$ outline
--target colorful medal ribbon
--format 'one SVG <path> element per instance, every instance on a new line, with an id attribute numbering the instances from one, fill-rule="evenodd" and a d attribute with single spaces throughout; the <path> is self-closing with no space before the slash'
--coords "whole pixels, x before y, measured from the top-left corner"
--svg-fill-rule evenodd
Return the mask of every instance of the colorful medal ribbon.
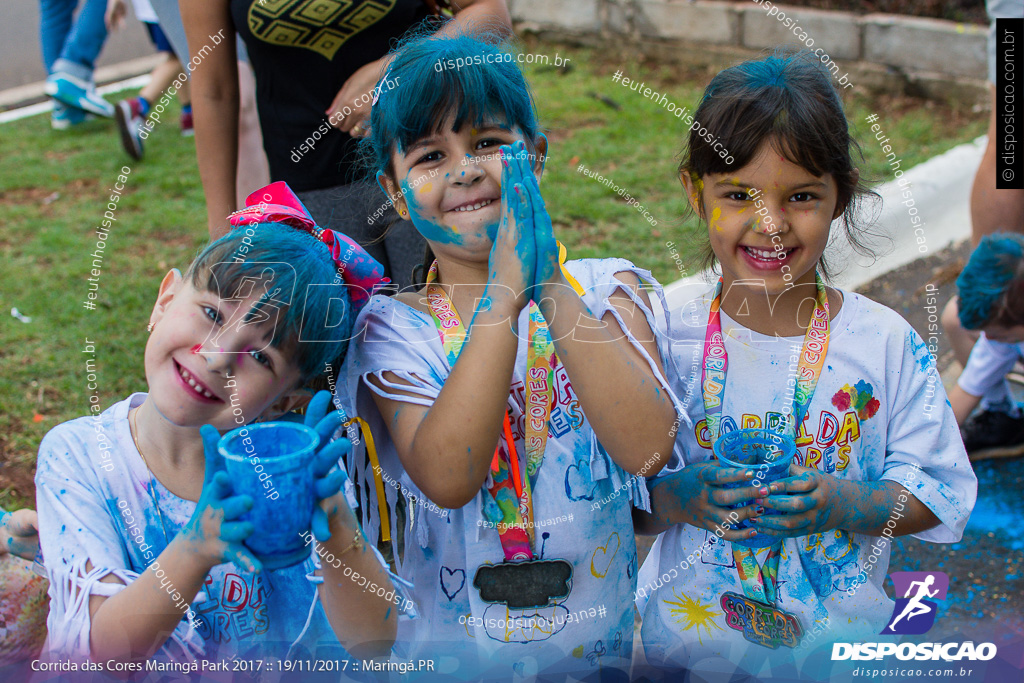
<path id="1" fill-rule="evenodd" d="M 816 273 L 816 305 L 804 339 L 797 373 L 793 407 L 781 427 L 780 432 L 791 430 L 795 436 L 807 412 L 823 367 L 829 341 L 829 309 L 826 291 L 820 276 Z M 718 439 L 720 429 L 728 362 L 721 325 L 720 311 L 723 283 L 720 277 L 711 304 L 704 345 L 703 369 L 701 383 L 707 425 L 712 443 Z M 774 606 L 777 601 L 777 574 L 782 545 L 780 541 L 771 546 L 763 566 L 759 567 L 753 551 L 749 548 L 733 543 L 732 550 L 743 591 L 747 597 Z"/>
<path id="2" fill-rule="evenodd" d="M 491 467 L 492 483 L 488 490 L 502 512 L 502 519 L 497 528 L 506 561 L 533 560 L 531 545 L 534 539 L 531 478 L 535 479 L 543 461 L 548 435 L 548 423 L 554 400 L 554 372 L 557 362 L 553 340 L 539 307 L 531 300 L 529 306 L 529 343 L 527 353 L 525 432 L 527 478 L 521 476 L 512 436 L 509 416 L 506 410 L 503 427 L 504 439 L 498 442 Z M 467 332 L 458 313 L 444 289 L 436 283 L 438 266 L 435 260 L 429 270 L 427 278 L 427 299 L 429 308 L 443 345 L 450 367 L 454 367 L 467 337 Z"/>

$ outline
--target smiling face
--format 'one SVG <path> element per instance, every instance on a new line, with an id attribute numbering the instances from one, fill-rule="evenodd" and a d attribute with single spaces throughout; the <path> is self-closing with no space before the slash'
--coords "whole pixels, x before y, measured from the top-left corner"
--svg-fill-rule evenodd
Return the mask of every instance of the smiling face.
<path id="1" fill-rule="evenodd" d="M 747 165 L 734 172 L 708 175 L 695 184 L 684 172 L 682 178 L 692 206 L 699 211 L 698 197 L 703 200 L 703 218 L 707 221 L 710 243 L 721 268 L 726 287 L 736 280 L 764 281 L 770 295 L 780 293 L 789 285 L 813 283 L 815 270 L 827 244 L 831 222 L 841 214 L 844 207 L 838 206 L 837 185 L 830 174 L 818 177 L 788 160 L 770 144 L 765 142 Z"/>
<path id="2" fill-rule="evenodd" d="M 383 175 L 380 179 L 401 213 L 408 216 L 418 230 L 428 241 L 435 254 L 467 260 L 486 262 L 501 220 L 501 182 L 502 165 L 498 148 L 524 139 L 521 131 L 485 121 L 478 128 L 466 123 L 459 131 L 451 131 L 451 121 L 446 121 L 439 132 L 420 139 L 406 149 L 392 153 L 393 178 Z M 538 157 L 543 158 L 544 144 L 541 140 L 537 146 Z M 534 166 L 539 179 L 542 165 L 538 161 Z"/>
<path id="3" fill-rule="evenodd" d="M 301 375 L 299 369 L 286 353 L 269 345 L 275 320 L 274 310 L 269 308 L 269 319 L 264 322 L 243 322 L 259 298 L 256 294 L 244 300 L 222 300 L 213 292 L 198 290 L 173 270 L 164 280 L 150 320 L 155 324 L 145 349 L 145 367 L 150 396 L 160 414 L 176 426 L 197 426 L 208 423 L 223 431 L 251 422 L 258 417 L 272 417 L 287 411 L 305 395 L 297 388 Z M 244 423 L 236 422 L 238 408 Z"/>

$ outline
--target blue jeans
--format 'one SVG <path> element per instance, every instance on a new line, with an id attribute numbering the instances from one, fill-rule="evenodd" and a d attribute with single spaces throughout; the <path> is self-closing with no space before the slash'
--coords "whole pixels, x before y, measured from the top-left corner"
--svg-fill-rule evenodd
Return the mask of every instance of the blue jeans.
<path id="1" fill-rule="evenodd" d="M 77 16 L 72 21 L 72 15 L 80 0 L 40 0 L 40 30 L 43 60 L 48 72 L 62 71 L 84 80 L 91 80 L 94 64 L 102 48 L 107 36 L 104 18 L 108 0 L 85 0 Z"/>

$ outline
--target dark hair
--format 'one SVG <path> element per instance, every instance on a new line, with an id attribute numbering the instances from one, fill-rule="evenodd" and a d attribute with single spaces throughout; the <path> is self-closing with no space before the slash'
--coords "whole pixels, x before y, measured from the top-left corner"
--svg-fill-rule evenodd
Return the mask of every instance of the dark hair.
<path id="1" fill-rule="evenodd" d="M 1001 233 L 983 237 L 956 282 L 959 295 L 958 313 L 961 324 L 967 329 L 980 329 L 989 325 L 1008 327 L 1024 324 L 1024 235 L 1009 233 Z"/>
<path id="2" fill-rule="evenodd" d="M 301 386 L 326 390 L 335 380 L 346 350 L 354 319 L 350 297 L 346 287 L 338 276 L 327 246 L 307 232 L 279 223 L 262 223 L 233 230 L 204 248 L 189 267 L 186 277 L 196 289 L 206 290 L 221 298 L 248 297 L 242 289 L 246 284 L 264 282 L 269 289 L 250 316 L 272 299 L 271 308 L 276 308 L 278 317 L 270 345 L 291 356 L 301 372 Z M 254 227 L 253 235 L 247 236 Z"/>
<path id="3" fill-rule="evenodd" d="M 377 98 L 371 109 L 370 134 L 362 143 L 363 155 L 372 174 L 380 172 L 393 176 L 392 153 L 407 147 L 426 136 L 438 133 L 448 118 L 452 117 L 452 131 L 458 131 L 466 124 L 479 126 L 489 117 L 521 130 L 530 146 L 540 133 L 536 118 L 532 93 L 516 61 L 516 54 L 509 43 L 495 32 L 470 35 L 426 35 L 418 32 L 403 40 L 393 52 L 394 58 L 375 91 Z M 428 245 L 423 272 L 416 278 L 420 283 L 434 257 Z"/>
<path id="4" fill-rule="evenodd" d="M 839 206 L 843 207 L 842 222 L 850 243 L 858 253 L 873 255 L 863 235 L 870 234 L 855 224 L 857 198 L 865 195 L 878 198 L 859 175 L 852 155 L 861 156 L 859 146 L 850 134 L 841 99 L 831 81 L 829 73 L 809 51 L 780 48 L 762 59 L 748 61 L 721 71 L 709 84 L 694 115 L 691 128 L 678 171 L 696 181 L 710 174 L 727 173 L 746 166 L 767 141 L 785 158 L 816 176 L 831 175 L 837 184 Z M 707 243 L 704 266 L 712 267 L 717 259 Z M 829 278 L 829 270 L 823 259 L 819 267 L 824 278 Z M 699 217 L 704 218 L 703 200 L 698 192 Z M 715 146 L 719 141 L 725 152 L 725 157 Z"/>

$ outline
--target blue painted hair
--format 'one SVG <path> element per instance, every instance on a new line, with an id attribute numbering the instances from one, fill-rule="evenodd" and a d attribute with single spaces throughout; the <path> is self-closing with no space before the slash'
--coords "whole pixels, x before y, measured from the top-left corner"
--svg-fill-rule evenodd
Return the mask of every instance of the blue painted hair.
<path id="1" fill-rule="evenodd" d="M 438 132 L 449 117 L 453 117 L 453 131 L 458 131 L 465 124 L 480 126 L 487 118 L 511 127 L 519 127 L 530 145 L 539 134 L 532 94 L 509 45 L 495 35 L 415 35 L 402 42 L 393 53 L 394 59 L 378 87 L 379 97 L 371 109 L 369 138 L 363 142 L 364 153 L 373 172 L 390 173 L 392 152 L 408 148 L 418 140 Z"/>
<path id="2" fill-rule="evenodd" d="M 699 127 L 690 130 L 678 170 L 696 181 L 708 175 L 732 172 L 748 165 L 765 143 L 770 143 L 785 158 L 816 176 L 831 175 L 836 183 L 838 206 L 843 208 L 842 221 L 850 243 L 859 253 L 872 254 L 863 236 L 871 234 L 855 223 L 857 198 L 865 195 L 878 198 L 864 183 L 854 163 L 854 155 L 860 156 L 859 146 L 850 133 L 841 98 L 831 81 L 829 72 L 811 52 L 780 47 L 767 57 L 742 63 L 719 72 L 707 87 L 693 118 Z M 705 266 L 713 265 L 715 259 L 708 243 L 705 253 Z M 827 278 L 828 268 L 823 259 L 819 271 Z M 698 208 L 703 218 L 703 201 Z M 718 151 L 723 148 L 727 150 L 725 157 Z"/>
<path id="3" fill-rule="evenodd" d="M 350 298 L 344 284 L 339 278 L 327 247 L 309 233 L 280 223 L 262 223 L 255 226 L 255 234 L 248 238 L 247 251 L 240 248 L 247 231 L 237 228 L 205 247 L 192 263 L 185 277 L 197 289 L 211 292 L 221 298 L 230 298 L 239 294 L 246 281 L 265 282 L 275 301 L 283 303 L 270 344 L 290 357 L 301 372 L 301 385 L 316 389 L 328 388 L 344 357 L 354 320 Z M 326 364 L 331 364 L 331 372 L 325 372 Z"/>
<path id="4" fill-rule="evenodd" d="M 956 282 L 959 295 L 959 319 L 964 328 L 975 330 L 990 325 L 1009 327 L 1024 324 L 1024 235 L 1009 233 L 1000 233 L 983 237 Z"/>

